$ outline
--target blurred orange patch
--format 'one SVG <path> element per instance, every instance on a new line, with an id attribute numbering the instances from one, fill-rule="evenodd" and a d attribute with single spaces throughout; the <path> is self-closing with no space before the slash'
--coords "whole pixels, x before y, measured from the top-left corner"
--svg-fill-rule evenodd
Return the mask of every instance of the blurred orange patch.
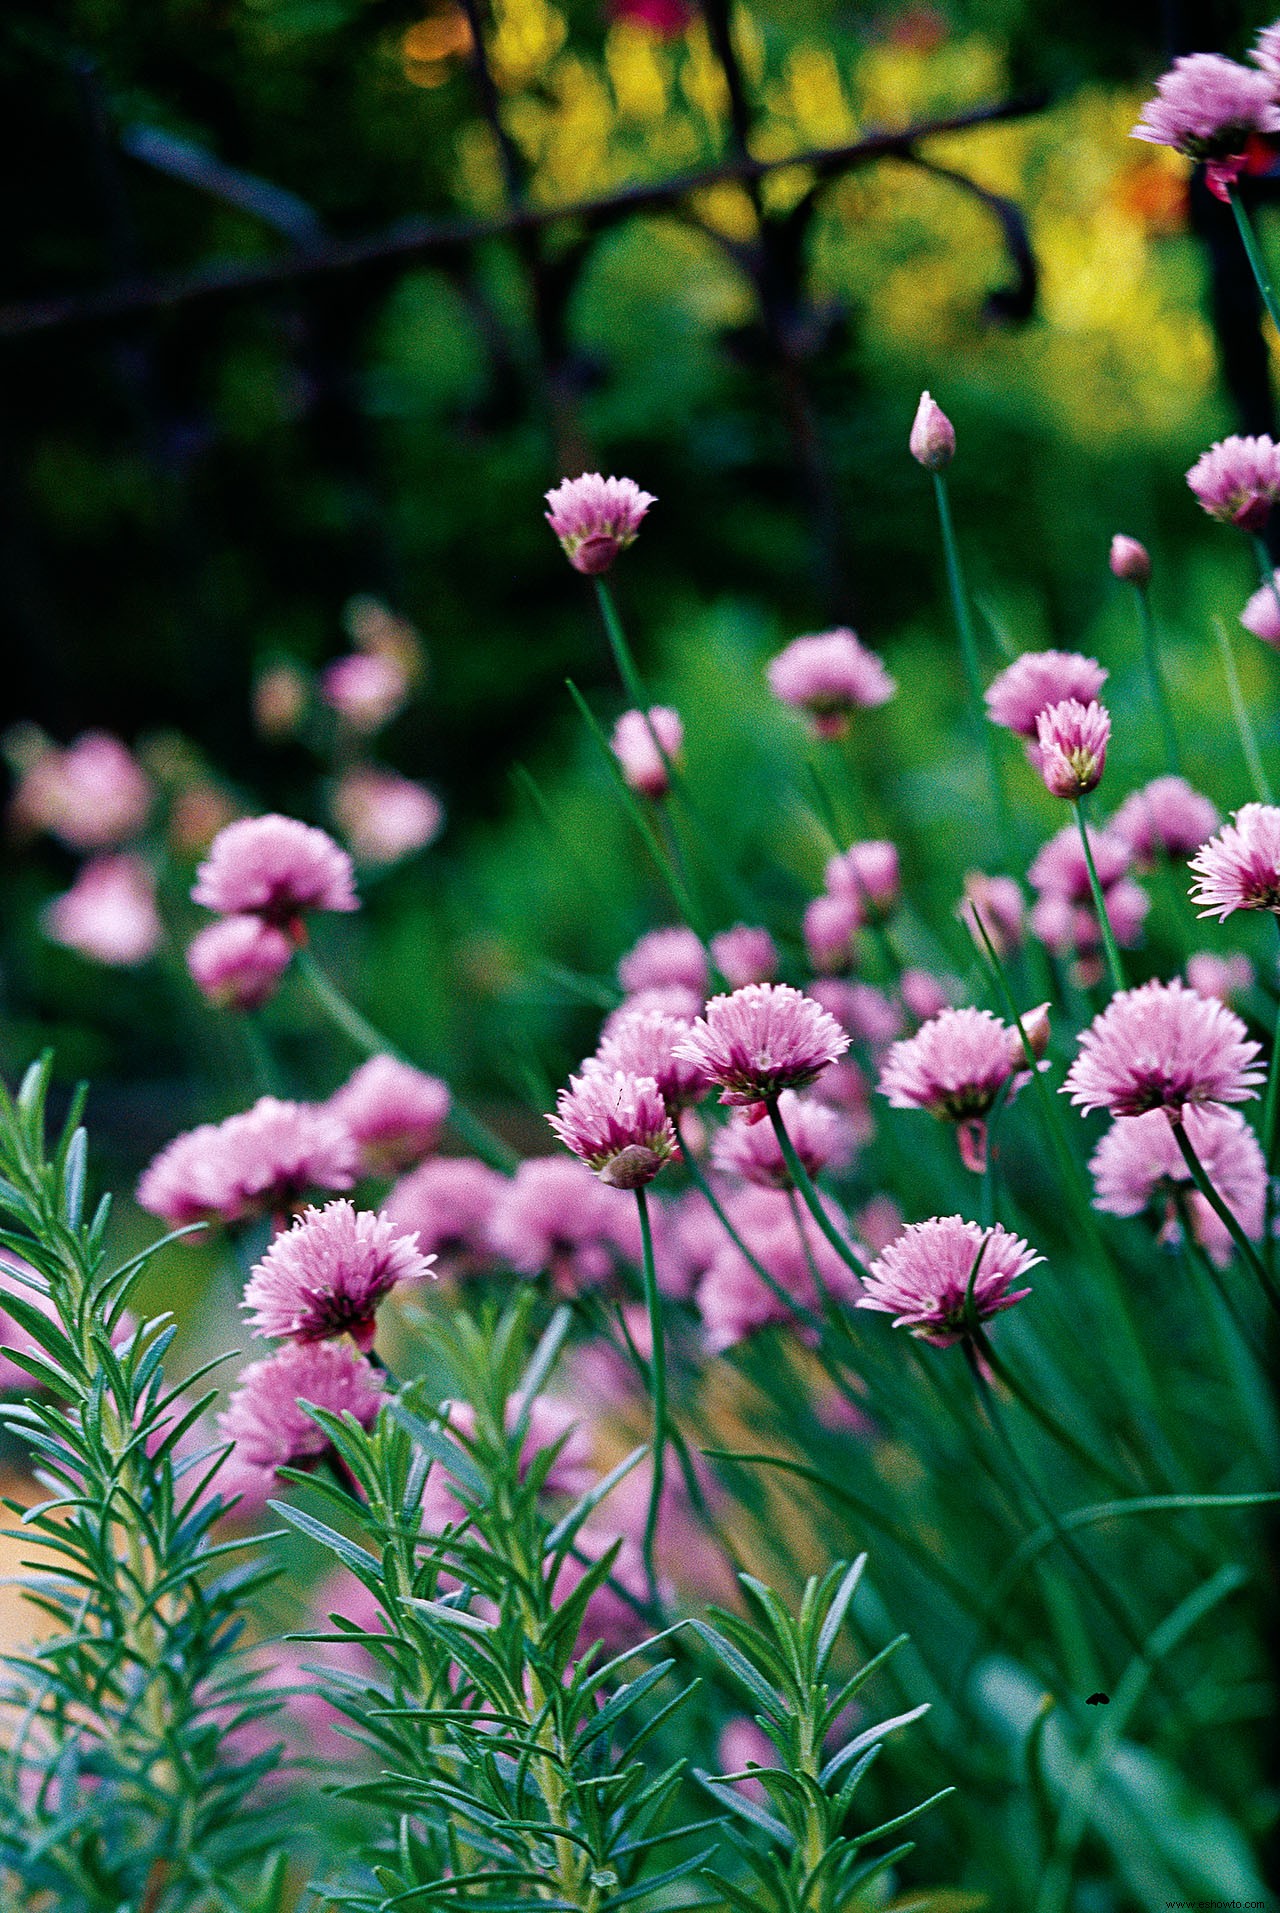
<path id="1" fill-rule="evenodd" d="M 472 39 L 468 18 L 460 7 L 449 7 L 429 14 L 406 30 L 401 43 L 401 51 L 406 78 L 414 85 L 431 88 L 441 85 L 449 76 L 452 62 L 470 51 Z"/>

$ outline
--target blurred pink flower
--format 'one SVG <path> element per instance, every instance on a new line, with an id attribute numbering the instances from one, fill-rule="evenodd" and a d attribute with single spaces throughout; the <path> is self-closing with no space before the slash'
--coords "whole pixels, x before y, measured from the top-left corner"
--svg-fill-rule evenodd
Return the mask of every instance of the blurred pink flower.
<path id="1" fill-rule="evenodd" d="M 320 685 L 323 698 L 351 729 L 363 735 L 370 735 L 384 726 L 403 706 L 409 689 L 405 670 L 391 657 L 382 653 L 368 653 L 360 651 L 334 661 L 321 674 Z"/>
<path id="2" fill-rule="evenodd" d="M 856 1307 L 893 1314 L 895 1326 L 907 1326 L 914 1335 L 938 1347 L 948 1347 L 963 1338 L 968 1294 L 975 1319 L 981 1323 L 1030 1294 L 1030 1288 L 1012 1290 L 1011 1285 L 1044 1259 L 999 1224 L 986 1229 L 957 1215 L 910 1225 L 873 1261 Z"/>
<path id="3" fill-rule="evenodd" d="M 666 1163 L 679 1156 L 678 1144 L 667 1108 L 654 1078 L 633 1076 L 620 1070 L 570 1078 L 569 1087 L 559 1092 L 556 1114 L 546 1119 L 560 1140 L 606 1184 L 617 1189 L 637 1189 L 652 1180 Z"/>
<path id="4" fill-rule="evenodd" d="M 863 907 L 869 917 L 882 918 L 890 914 L 897 905 L 900 895 L 900 866 L 897 846 L 893 842 L 873 840 L 853 843 L 843 854 L 831 858 L 826 864 L 824 878 L 826 889 L 833 898 L 847 898 Z"/>
<path id="5" fill-rule="evenodd" d="M 1109 674 L 1097 661 L 1076 653 L 1049 650 L 1023 654 L 997 676 L 984 694 L 989 720 L 1025 738 L 1036 739 L 1038 716 L 1051 706 L 1070 699 L 1087 705 L 1093 702 Z"/>
<path id="6" fill-rule="evenodd" d="M 252 1214 L 286 1212 L 310 1189 L 343 1190 L 352 1187 L 358 1167 L 356 1144 L 346 1127 L 323 1107 L 263 1097 L 252 1108 L 217 1125 L 204 1125 L 176 1137 L 156 1156 L 139 1181 L 136 1198 L 141 1207 L 179 1227 L 197 1221 L 237 1222 Z"/>
<path id="7" fill-rule="evenodd" d="M 778 967 L 778 953 L 770 933 L 764 928 L 737 924 L 732 928 L 713 937 L 709 946 L 713 962 L 731 989 L 773 980 Z"/>
<path id="8" fill-rule="evenodd" d="M 443 805 L 429 788 L 392 772 L 368 767 L 350 771 L 338 782 L 332 797 L 332 814 L 358 862 L 379 866 L 393 863 L 432 844 L 443 829 L 445 817 Z"/>
<path id="9" fill-rule="evenodd" d="M 1189 866 L 1197 881 L 1190 895 L 1201 916 L 1215 916 L 1221 921 L 1238 909 L 1261 909 L 1280 914 L 1280 807 L 1251 802 L 1238 810 L 1218 834 L 1205 843 Z"/>
<path id="10" fill-rule="evenodd" d="M 729 1776 L 744 1772 L 751 1765 L 773 1771 L 778 1770 L 778 1756 L 772 1742 L 755 1720 L 747 1716 L 737 1716 L 728 1720 L 722 1730 L 717 1745 L 717 1764 L 722 1775 Z M 763 1805 L 767 1802 L 766 1789 L 757 1778 L 744 1778 L 735 1783 L 743 1795 Z"/>
<path id="11" fill-rule="evenodd" d="M 1248 957 L 1240 953 L 1225 955 L 1207 951 L 1194 953 L 1186 962 L 1186 977 L 1192 988 L 1201 996 L 1217 998 L 1229 1004 L 1233 997 L 1246 994 L 1254 987 L 1256 976 L 1253 964 Z"/>
<path id="12" fill-rule="evenodd" d="M 303 1400 L 335 1414 L 350 1413 L 366 1427 L 375 1419 L 383 1396 L 383 1378 L 348 1340 L 285 1344 L 268 1357 L 245 1368 L 218 1422 L 219 1438 L 235 1445 L 213 1484 L 224 1498 L 238 1494 L 244 1498 L 243 1515 L 259 1511 L 276 1487 L 278 1469 L 318 1458 L 329 1444 L 324 1431 L 301 1406 Z"/>
<path id="13" fill-rule="evenodd" d="M 1124 534 L 1117 534 L 1112 537 L 1109 554 L 1109 568 L 1117 579 L 1144 586 L 1150 579 L 1152 566 L 1150 556 L 1145 546 L 1139 541 Z"/>
<path id="14" fill-rule="evenodd" d="M 630 995 L 641 991 L 678 987 L 696 994 L 700 1002 L 705 1000 L 708 981 L 708 965 L 706 952 L 696 933 L 684 926 L 672 926 L 657 929 L 642 936 L 618 964 L 618 977 L 623 989 Z"/>
<path id="15" fill-rule="evenodd" d="M 639 710 L 628 710 L 617 720 L 611 739 L 612 750 L 621 767 L 625 782 L 633 790 L 656 801 L 668 793 L 670 785 L 669 763 L 679 768 L 683 743 L 683 725 L 678 712 L 668 707 L 654 706 L 645 713 Z"/>
<path id="16" fill-rule="evenodd" d="M 1137 1116 L 1153 1109 L 1164 1109 L 1176 1120 L 1188 1104 L 1240 1102 L 1254 1097 L 1265 1073 L 1256 1065 L 1261 1045 L 1248 1037 L 1244 1022 L 1219 1001 L 1202 998 L 1176 978 L 1167 984 L 1157 980 L 1117 994 L 1080 1038 L 1079 1051 L 1062 1088 L 1081 1109 L 1107 1108 L 1113 1116 Z"/>
<path id="17" fill-rule="evenodd" d="M 347 912 L 358 909 L 350 857 L 325 832 L 283 815 L 269 814 L 237 820 L 221 831 L 211 846 L 207 860 L 198 868 L 192 900 L 222 915 L 255 914 L 288 929 L 304 911 L 314 909 Z"/>
<path id="18" fill-rule="evenodd" d="M 832 1015 L 851 1038 L 875 1048 L 893 1040 L 903 1032 L 904 1020 L 901 1008 L 888 995 L 871 985 L 828 977 L 819 977 L 808 986 L 808 994 Z"/>
<path id="19" fill-rule="evenodd" d="M 857 708 L 876 708 L 893 698 L 897 687 L 878 655 L 863 645 L 851 628 L 843 627 L 797 638 L 769 662 L 768 683 L 777 700 L 810 714 L 816 735 L 833 739 L 846 735 L 851 715 Z"/>
<path id="20" fill-rule="evenodd" d="M 458 1277 L 472 1276 L 492 1261 L 488 1224 L 507 1185 L 506 1178 L 483 1162 L 472 1158 L 440 1157 L 420 1165 L 395 1184 L 386 1198 L 383 1211 L 398 1229 L 416 1232 L 421 1252 L 436 1257 L 437 1274 Z"/>
<path id="21" fill-rule="evenodd" d="M 281 930 L 254 914 L 225 917 L 199 931 L 188 947 L 186 960 L 190 975 L 203 995 L 216 1006 L 240 1010 L 256 1009 L 272 997 L 293 956 L 293 945 Z"/>
<path id="22" fill-rule="evenodd" d="M 377 1306 L 396 1285 L 425 1280 L 432 1259 L 419 1253 L 416 1235 L 398 1234 L 395 1225 L 383 1214 L 356 1210 L 351 1202 L 339 1198 L 320 1209 L 308 1207 L 289 1229 L 276 1235 L 259 1262 L 254 1265 L 242 1301 L 256 1334 L 310 1343 L 346 1333 L 366 1352 L 373 1345 Z"/>
<path id="23" fill-rule="evenodd" d="M 145 861 L 129 852 L 90 859 L 79 871 L 70 889 L 46 905 L 41 922 L 47 938 L 108 967 L 132 968 L 148 960 L 159 947 L 164 933 L 156 906 L 154 877 Z"/>
<path id="24" fill-rule="evenodd" d="M 912 456 L 923 467 L 932 472 L 939 472 L 951 463 L 956 447 L 956 433 L 949 419 L 926 389 L 921 395 L 909 436 L 909 449 Z"/>
<path id="25" fill-rule="evenodd" d="M 1126 797 L 1107 827 L 1126 840 L 1137 864 L 1153 867 L 1161 855 L 1177 860 L 1185 860 L 1211 836 L 1220 821 L 1215 805 L 1181 777 L 1170 775 L 1160 777 Z"/>
<path id="26" fill-rule="evenodd" d="M 299 666 L 289 661 L 282 661 L 265 667 L 256 676 L 253 688 L 253 717 L 258 730 L 269 739 L 276 740 L 294 735 L 303 716 L 309 696 L 309 677 Z"/>
<path id="27" fill-rule="evenodd" d="M 925 970 L 913 967 L 903 971 L 899 980 L 899 990 L 904 1006 L 911 1016 L 921 1023 L 926 1022 L 952 1006 L 952 993 L 960 993 L 960 987 L 954 978 L 942 979 Z"/>
<path id="28" fill-rule="evenodd" d="M 1095 700 L 1086 705 L 1069 698 L 1043 709 L 1037 716 L 1037 766 L 1050 794 L 1073 802 L 1096 788 L 1103 774 L 1111 726 L 1108 711 Z"/>
<path id="29" fill-rule="evenodd" d="M 1002 956 L 1021 946 L 1026 926 L 1026 906 L 1021 889 L 1014 878 L 969 870 L 965 875 L 962 899 L 955 912 L 981 948 L 985 948 L 973 917 L 975 908 L 998 955 Z"/>
<path id="30" fill-rule="evenodd" d="M 1134 1216 L 1160 1201 L 1165 1209 L 1164 1239 L 1176 1239 L 1180 1228 L 1175 1195 L 1186 1203 L 1194 1237 L 1220 1267 L 1230 1263 L 1233 1247 L 1229 1231 L 1194 1185 L 1164 1110 L 1155 1109 L 1143 1115 L 1118 1118 L 1102 1138 L 1089 1165 L 1094 1178 L 1096 1208 L 1119 1216 Z M 1238 1111 L 1215 1105 L 1190 1106 L 1184 1111 L 1187 1135 L 1213 1186 L 1251 1240 L 1263 1235 L 1267 1178 L 1262 1150 L 1254 1133 Z"/>
<path id="31" fill-rule="evenodd" d="M 13 800 L 12 815 L 20 827 L 47 831 L 75 851 L 107 850 L 138 835 L 145 826 L 153 798 L 153 784 L 126 746 L 117 737 L 102 731 L 87 731 L 63 750 L 49 745 L 39 751 L 26 769 Z"/>
<path id="32" fill-rule="evenodd" d="M 850 1123 L 839 1111 L 816 1100 L 805 1100 L 788 1089 L 779 1096 L 779 1112 L 798 1157 L 811 1177 L 827 1167 L 845 1168 L 852 1158 L 854 1146 Z M 787 1190 L 794 1186 L 771 1125 L 749 1122 L 739 1113 L 717 1132 L 712 1149 L 712 1166 L 722 1174 L 738 1177 L 763 1188 Z"/>
<path id="33" fill-rule="evenodd" d="M 551 509 L 544 515 L 575 570 L 592 577 L 608 571 L 619 553 L 633 543 L 648 509 L 657 501 L 628 478 L 604 478 L 598 473 L 586 473 L 575 479 L 567 479 L 545 496 Z"/>
<path id="34" fill-rule="evenodd" d="M 600 1182 L 580 1161 L 556 1157 L 540 1157 L 523 1160 L 496 1200 L 488 1225 L 493 1252 L 515 1271 L 531 1276 L 547 1270 L 557 1288 L 568 1293 L 603 1283 L 611 1273 L 618 1255 L 636 1262 L 639 1248 L 634 1202 Z"/>
<path id="35" fill-rule="evenodd" d="M 1274 648 L 1280 648 L 1280 600 L 1277 595 L 1280 590 L 1280 570 L 1276 570 L 1249 598 L 1239 620 L 1240 624 L 1258 638 Z"/>
<path id="36" fill-rule="evenodd" d="M 756 984 L 713 999 L 676 1048 L 676 1054 L 701 1066 L 711 1081 L 722 1087 L 721 1102 L 739 1106 L 757 1106 L 786 1088 L 801 1088 L 814 1080 L 849 1047 L 849 1038 L 831 1015 L 810 997 L 785 984 Z"/>
<path id="37" fill-rule="evenodd" d="M 835 896 L 824 894 L 811 900 L 804 911 L 803 930 L 807 956 L 813 968 L 824 973 L 838 973 L 847 970 L 853 963 L 856 935 L 864 920 L 862 903 L 848 895 Z"/>
<path id="38" fill-rule="evenodd" d="M 608 0 L 607 10 L 612 20 L 625 22 L 643 27 L 662 40 L 674 40 L 684 33 L 694 18 L 694 9 L 689 0 Z"/>
<path id="39" fill-rule="evenodd" d="M 1188 485 L 1208 515 L 1251 532 L 1263 530 L 1275 500 L 1280 494 L 1280 447 L 1268 436 L 1244 437 L 1232 435 L 1208 449 L 1186 475 Z"/>
<path id="40" fill-rule="evenodd" d="M 676 1046 L 689 1028 L 689 1021 L 657 1010 L 628 1010 L 625 1006 L 611 1017 L 595 1054 L 583 1061 L 582 1075 L 610 1077 L 619 1072 L 635 1077 L 652 1077 L 669 1111 L 675 1112 L 702 1101 L 711 1086 L 700 1066 L 676 1056 Z"/>
<path id="41" fill-rule="evenodd" d="M 324 1106 L 347 1128 L 358 1146 L 361 1168 L 370 1175 L 388 1176 L 409 1168 L 435 1150 L 450 1109 L 451 1095 L 446 1083 L 388 1055 L 377 1055 L 362 1064 Z"/>
<path id="42" fill-rule="evenodd" d="M 785 1295 L 809 1310 L 821 1306 L 813 1275 L 815 1266 L 825 1288 L 840 1301 L 851 1302 L 861 1291 L 860 1282 L 806 1214 L 801 1214 L 799 1227 L 789 1197 L 781 1191 L 752 1185 L 729 1195 L 725 1210 L 748 1249 Z M 730 1239 L 722 1235 L 720 1245 L 696 1290 L 696 1303 L 703 1322 L 703 1343 L 708 1354 L 719 1354 L 767 1326 L 795 1322 L 792 1312 Z M 847 1225 L 835 1204 L 824 1200 L 824 1208 L 836 1228 L 847 1235 Z"/>

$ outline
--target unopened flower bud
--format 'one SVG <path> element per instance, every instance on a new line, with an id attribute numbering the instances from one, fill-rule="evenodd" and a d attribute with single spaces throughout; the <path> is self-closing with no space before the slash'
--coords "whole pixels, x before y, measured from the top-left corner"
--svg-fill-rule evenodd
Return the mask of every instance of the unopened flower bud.
<path id="1" fill-rule="evenodd" d="M 1021 1034 L 1015 1029 L 1015 1062 L 1021 1064 L 1025 1061 L 1027 1047 L 1037 1061 L 1042 1060 L 1047 1052 L 1051 1032 L 1050 1019 L 1050 1004 L 1046 1002 L 1020 1016 Z"/>
<path id="2" fill-rule="evenodd" d="M 909 450 L 920 465 L 930 471 L 939 472 L 949 465 L 955 453 L 956 437 L 952 423 L 927 390 L 922 393 L 909 438 Z"/>
<path id="3" fill-rule="evenodd" d="M 1124 534 L 1117 534 L 1112 537 L 1109 558 L 1109 568 L 1116 578 L 1139 585 L 1144 585 L 1150 580 L 1152 567 L 1149 553 L 1141 542 Z"/>

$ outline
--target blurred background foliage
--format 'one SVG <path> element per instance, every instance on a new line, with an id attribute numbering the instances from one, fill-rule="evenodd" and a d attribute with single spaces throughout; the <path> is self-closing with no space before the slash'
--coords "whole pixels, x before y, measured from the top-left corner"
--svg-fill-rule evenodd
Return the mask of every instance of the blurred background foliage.
<path id="1" fill-rule="evenodd" d="M 316 751 L 254 731 L 251 685 L 273 660 L 312 669 L 345 649 L 344 606 L 371 593 L 418 628 L 429 662 L 426 689 L 387 733 L 384 756 L 441 793 L 450 822 L 433 850 L 366 886 L 369 907 L 334 950 L 394 1037 L 488 1102 L 538 1107 L 589 1036 L 591 1017 L 539 964 L 601 974 L 662 905 L 563 686 L 571 674 L 608 722 L 620 707 L 591 604 L 541 522 L 541 491 L 582 465 L 631 473 L 661 499 L 619 581 L 632 638 L 655 690 L 684 711 L 692 770 L 709 812 L 730 817 L 724 860 L 767 880 L 780 932 L 815 886 L 826 846 L 784 791 L 803 776 L 804 746 L 763 695 L 762 662 L 795 633 L 847 619 L 884 653 L 907 691 L 890 713 L 894 753 L 865 767 L 900 830 L 914 793 L 968 778 L 952 644 L 926 492 L 904 442 L 919 388 L 931 385 L 958 424 L 957 505 L 980 596 L 1007 643 L 1130 646 L 1104 556 L 1113 529 L 1141 534 L 1158 553 L 1157 600 L 1180 631 L 1183 696 L 1223 707 L 1206 614 L 1244 602 L 1247 558 L 1191 508 L 1180 474 L 1206 440 L 1236 423 L 1218 377 L 1205 252 L 1192 227 L 1183 162 L 1125 137 L 1151 75 L 1180 46 L 1242 47 L 1262 16 L 1247 7 L 1055 7 L 1042 0 L 848 8 L 827 0 L 775 0 L 734 10 L 733 36 L 753 114 L 749 149 L 764 160 L 1014 98 L 1036 110 L 926 143 L 925 156 L 1024 209 L 1040 277 L 1034 310 L 1015 313 L 1001 232 L 990 206 L 951 180 L 892 159 L 847 175 L 820 200 L 777 352 L 746 266 L 758 215 L 742 185 L 720 182 L 689 205 L 612 225 L 589 249 L 549 343 L 518 246 L 504 238 L 427 261 L 279 280 L 252 295 L 154 305 L 113 323 L 32 324 L 38 303 L 228 262 L 271 262 L 424 215 L 486 217 L 510 188 L 473 79 L 467 14 L 434 0 L 162 0 L 142 10 L 105 0 L 6 9 L 0 64 L 21 176 L 5 273 L 0 594 L 6 623 L 5 712 L 65 741 L 90 724 L 120 731 L 172 787 L 212 774 L 225 801 L 327 819 Z M 496 0 L 486 38 L 514 178 L 532 206 L 553 206 L 713 163 L 733 150 L 729 103 L 704 20 L 681 0 Z M 137 973 L 94 971 L 36 934 L 39 907 L 70 875 L 59 850 L 10 841 L 5 853 L 0 1063 L 10 1073 L 45 1039 L 57 1041 L 63 1073 L 91 1071 L 126 1168 L 197 1110 L 244 1101 L 246 1059 L 181 971 L 189 842 L 167 881 L 167 954 Z M 956 850 L 918 826 L 912 852 L 923 911 L 946 917 L 956 890 Z M 274 1013 L 306 1089 L 311 1065 L 307 1012 L 292 997 Z M 771 172 L 759 192 L 765 215 L 786 214 L 813 178 L 799 166 Z M 582 227 L 569 223 L 539 242 L 544 288 L 569 268 Z M 796 381 L 828 512 L 825 527 L 797 458 Z M 214 161 L 248 183 L 249 211 L 208 187 Z M 516 759 L 534 775 L 543 803 L 509 775 Z"/>

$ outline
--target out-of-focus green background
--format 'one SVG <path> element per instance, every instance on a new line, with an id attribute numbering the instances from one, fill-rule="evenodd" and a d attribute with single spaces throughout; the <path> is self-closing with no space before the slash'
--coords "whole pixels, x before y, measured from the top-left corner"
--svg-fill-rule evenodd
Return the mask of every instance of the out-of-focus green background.
<path id="1" fill-rule="evenodd" d="M 542 524 L 541 491 L 581 463 L 633 475 L 660 499 L 617 577 L 626 619 L 653 688 L 684 711 L 693 773 L 710 811 L 736 813 L 745 862 L 771 874 L 783 930 L 816 882 L 824 847 L 778 794 L 804 747 L 761 688 L 764 659 L 791 636 L 848 617 L 910 689 L 887 716 L 894 752 L 869 767 L 891 797 L 923 799 L 912 856 L 918 896 L 955 861 L 926 831 L 929 780 L 969 776 L 927 485 L 904 446 L 919 389 L 931 386 L 957 424 L 956 507 L 980 599 L 1011 644 L 1132 645 L 1105 553 L 1116 528 L 1150 541 L 1185 698 L 1221 714 L 1223 698 L 1207 613 L 1244 602 L 1249 554 L 1196 513 L 1180 474 L 1204 443 L 1238 422 L 1219 379 L 1204 246 L 1190 228 L 1184 163 L 1126 134 L 1172 43 L 1242 51 L 1262 16 L 1252 8 L 1058 7 L 1032 0 L 845 8 L 820 0 L 770 0 L 734 14 L 758 157 L 776 156 L 1014 97 L 1048 99 L 1025 118 L 929 142 L 922 151 L 1024 209 L 1041 277 L 1035 311 L 1021 321 L 991 315 L 1012 272 L 991 210 L 952 182 L 890 160 L 831 187 L 809 234 L 799 373 L 820 438 L 842 578 L 815 528 L 754 288 L 740 261 L 756 218 L 741 187 L 718 185 L 690 209 L 612 226 L 588 251 L 551 365 L 540 363 L 527 274 L 505 240 L 405 270 L 348 273 L 143 312 L 124 323 L 32 326 L 34 303 L 225 262 L 286 257 L 290 243 L 264 219 L 136 157 L 142 127 L 287 192 L 303 249 L 421 214 L 486 215 L 503 207 L 502 174 L 469 67 L 466 17 L 443 0 L 161 0 L 145 9 L 80 0 L 6 11 L 0 64 L 21 174 L 6 251 L 0 593 L 6 629 L 4 712 L 65 741 L 87 725 L 117 729 L 173 780 L 209 772 L 240 808 L 276 806 L 325 821 L 322 763 L 299 743 L 267 745 L 252 727 L 253 675 L 280 656 L 311 669 L 346 649 L 344 605 L 370 592 L 417 626 L 430 663 L 426 690 L 382 741 L 383 759 L 439 790 L 450 822 L 434 849 L 366 886 L 367 910 L 325 942 L 394 1037 L 488 1104 L 537 1107 L 594 1027 L 538 963 L 602 974 L 660 906 L 563 685 L 571 674 L 608 722 L 621 706 L 591 603 Z M 0 1065 L 8 1072 L 52 1039 L 64 1073 L 96 1076 L 99 1132 L 125 1174 L 181 1123 L 246 1099 L 244 1052 L 181 972 L 190 858 L 169 875 L 167 957 L 134 973 L 98 971 L 39 937 L 39 905 L 68 881 L 71 861 L 53 846 L 9 842 L 2 874 Z M 726 96 L 701 17 L 611 16 L 584 0 L 496 0 L 488 40 L 501 111 L 533 205 L 552 205 L 712 162 L 730 150 Z M 279 1037 L 309 1088 L 308 1011 L 293 997 L 276 1012 Z M 784 168 L 761 189 L 770 214 L 795 204 L 810 175 Z M 1242 664 L 1265 723 L 1267 659 L 1251 641 Z M 558 822 L 553 836 L 511 767 L 528 766 Z M 582 231 L 556 228 L 544 244 L 551 278 Z"/>

